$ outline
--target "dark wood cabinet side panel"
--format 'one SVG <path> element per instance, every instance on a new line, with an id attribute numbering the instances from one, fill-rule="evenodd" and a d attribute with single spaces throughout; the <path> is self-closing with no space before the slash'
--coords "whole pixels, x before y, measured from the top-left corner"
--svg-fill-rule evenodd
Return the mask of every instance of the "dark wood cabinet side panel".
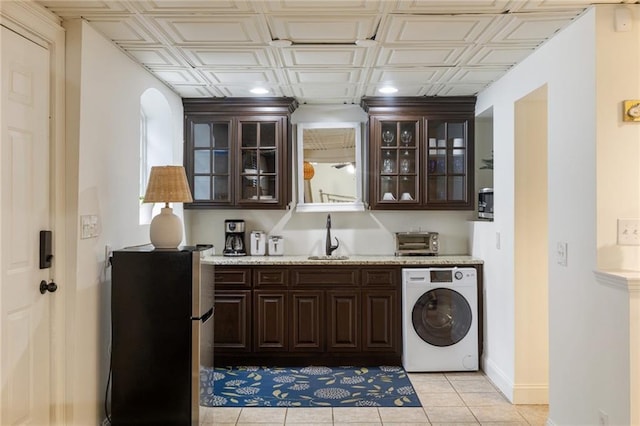
<path id="1" fill-rule="evenodd" d="M 363 291 L 363 350 L 397 350 L 397 333 L 398 315 L 396 291 Z"/>
<path id="2" fill-rule="evenodd" d="M 214 299 L 215 300 L 214 327 L 214 351 L 223 351 L 229 349 L 236 351 L 250 351 L 251 347 L 250 334 L 251 336 L 250 324 L 250 317 L 251 293 L 249 290 L 241 291 L 222 291 L 216 291 Z"/>
<path id="3" fill-rule="evenodd" d="M 285 351 L 288 349 L 287 340 L 287 315 L 286 317 L 287 296 L 285 292 L 269 292 L 256 290 L 254 293 L 254 346 L 256 351 Z"/>
<path id="4" fill-rule="evenodd" d="M 291 320 L 289 322 L 291 330 L 290 337 L 290 349 L 293 351 L 322 351 L 324 348 L 324 341 L 323 334 L 324 328 L 323 323 L 324 317 L 323 313 L 324 309 L 323 296 L 323 291 L 294 291 L 289 293 L 290 299 Z"/>
<path id="5" fill-rule="evenodd" d="M 327 292 L 328 313 L 327 326 L 327 351 L 360 351 L 360 296 L 359 292 L 347 292 L 331 290 Z"/>

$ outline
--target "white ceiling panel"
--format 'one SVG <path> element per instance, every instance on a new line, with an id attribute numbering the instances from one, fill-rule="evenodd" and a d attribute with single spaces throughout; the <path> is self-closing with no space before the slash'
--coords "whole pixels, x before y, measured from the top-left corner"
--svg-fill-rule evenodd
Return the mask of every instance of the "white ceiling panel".
<path id="1" fill-rule="evenodd" d="M 337 67 L 360 67 L 364 66 L 365 54 L 366 49 L 355 47 L 337 47 L 312 46 L 306 47 L 284 48 L 279 50 L 285 67 L 304 67 L 315 66 L 324 68 Z"/>
<path id="2" fill-rule="evenodd" d="M 176 45 L 214 44 L 237 45 L 263 44 L 269 41 L 265 36 L 263 26 L 258 15 L 218 15 L 205 17 L 199 15 L 195 16 L 162 16 L 150 18 L 155 22 L 168 38 L 170 42 Z"/>
<path id="3" fill-rule="evenodd" d="M 428 49 L 413 47 L 391 48 L 381 49 L 376 66 L 380 67 L 391 66 L 398 66 L 402 67 L 411 66 L 455 66 L 458 59 L 468 47 L 461 45 L 462 46 L 448 47 L 442 46 L 432 47 Z"/>
<path id="4" fill-rule="evenodd" d="M 448 83 L 443 85 L 433 96 L 468 96 L 469 93 L 476 93 L 480 91 L 486 87 L 486 84 L 482 83 L 460 84 L 452 84 Z"/>
<path id="5" fill-rule="evenodd" d="M 181 97 L 186 98 L 214 97 L 221 97 L 224 95 L 222 93 L 212 88 L 203 86 L 183 85 L 173 86 L 173 88 Z"/>
<path id="6" fill-rule="evenodd" d="M 252 69 L 242 70 L 215 71 L 203 69 L 201 72 L 215 84 L 232 85 L 248 84 L 259 85 L 270 85 L 277 86 L 278 82 L 275 71 L 267 69 L 259 70 Z"/>
<path id="7" fill-rule="evenodd" d="M 134 58 L 138 62 L 146 66 L 161 66 L 159 67 L 173 66 L 178 67 L 187 65 L 186 61 L 173 53 L 167 48 L 160 46 L 149 46 L 139 47 L 134 46 L 126 48 L 126 52 Z"/>
<path id="8" fill-rule="evenodd" d="M 192 14 L 199 13 L 214 14 L 257 13 L 251 2 L 247 1 L 221 0 L 191 0 L 187 1 L 181 0 L 164 0 L 156 1 L 136 0 L 133 3 L 137 10 L 150 14 L 165 14 L 188 13 Z"/>
<path id="9" fill-rule="evenodd" d="M 346 13 L 376 13 L 381 11 L 384 3 L 391 3 L 387 0 L 333 0 L 325 1 L 291 0 L 271 0 L 269 1 L 259 1 L 265 12 L 269 13 L 280 14 L 285 13 L 289 14 L 312 13 L 322 13 L 334 16 Z"/>
<path id="10" fill-rule="evenodd" d="M 492 69 L 485 67 L 466 67 L 462 68 L 458 68 L 447 76 L 448 83 L 481 84 L 486 84 L 486 82 L 493 82 L 500 78 L 507 70 L 504 68 L 498 68 Z"/>
<path id="11" fill-rule="evenodd" d="M 375 35 L 378 20 L 377 16 L 366 15 L 362 16 L 345 16 L 335 14 L 331 16 L 316 15 L 315 14 L 298 16 L 280 15 L 267 17 L 273 39 L 286 39 L 298 43 L 352 43 L 359 39 L 368 39 Z"/>
<path id="12" fill-rule="evenodd" d="M 275 67 L 276 64 L 272 55 L 266 48 L 245 48 L 221 47 L 217 48 L 205 47 L 184 47 L 182 50 L 192 64 L 197 67 L 241 68 L 254 67 Z"/>
<path id="13" fill-rule="evenodd" d="M 153 69 L 153 73 L 157 75 L 166 82 L 171 85 L 183 85 L 187 84 L 200 85 L 205 85 L 206 83 L 196 72 L 186 69 L 178 69 L 157 67 Z"/>
<path id="14" fill-rule="evenodd" d="M 93 27 L 183 97 L 256 96 L 249 92 L 255 85 L 270 89 L 269 96 L 294 96 L 302 103 L 359 103 L 360 97 L 379 95 L 378 88 L 393 84 L 398 90 L 394 96 L 435 96 L 476 95 L 581 15 L 592 4 L 589 0 L 103 0 L 34 0 L 64 19 L 82 17 Z M 636 0 L 601 0 L 597 3 L 632 3 Z M 367 46 L 355 45 L 356 40 L 369 42 Z M 279 47 L 271 44 L 275 40 L 281 41 Z"/>
<path id="15" fill-rule="evenodd" d="M 358 88 L 355 84 L 351 85 L 347 84 L 308 84 L 304 85 L 291 85 L 294 95 L 306 98 L 328 98 L 326 97 L 335 98 L 353 98 Z"/>
<path id="16" fill-rule="evenodd" d="M 117 15 L 110 14 L 106 15 L 82 15 L 90 23 L 92 27 L 117 44 L 121 45 L 125 44 L 129 45 L 152 44 L 157 45 L 161 42 L 149 32 L 145 26 L 140 20 L 133 16 L 127 15 Z"/>
<path id="17" fill-rule="evenodd" d="M 509 46 L 501 45 L 486 45 L 482 46 L 478 46 L 471 51 L 466 62 L 467 65 L 485 66 L 491 67 L 500 66 L 511 66 L 519 62 L 534 51 L 534 47 L 527 47 L 520 45 Z"/>
<path id="18" fill-rule="evenodd" d="M 481 35 L 485 31 L 492 20 L 493 16 L 457 16 L 453 15 L 447 16 L 434 15 L 430 16 L 391 15 L 387 24 L 388 28 L 382 41 L 387 44 L 441 43 L 472 42 L 477 42 Z"/>
<path id="19" fill-rule="evenodd" d="M 404 84 L 408 82 L 417 82 L 421 83 L 435 81 L 439 81 L 444 75 L 448 68 L 425 68 L 408 68 L 404 69 L 400 68 L 395 68 L 387 69 L 377 68 L 372 71 L 372 75 L 370 81 L 373 83 L 392 85 Z"/>
<path id="20" fill-rule="evenodd" d="M 92 1 L 72 0 L 58 1 L 54 0 L 52 1 L 41 1 L 37 2 L 48 8 L 57 15 L 63 18 L 76 18 L 87 15 L 96 14 L 105 14 L 113 12 L 119 13 L 129 11 L 120 1 L 113 1 L 109 0 L 101 1 Z"/>
<path id="21" fill-rule="evenodd" d="M 457 0 L 453 1 L 449 0 L 400 0 L 393 11 L 408 13 L 421 14 L 427 13 L 436 14 L 468 13 L 472 11 L 475 13 L 484 13 L 497 14 L 502 13 L 506 10 L 509 10 L 508 5 L 512 1 L 508 0 Z"/>
<path id="22" fill-rule="evenodd" d="M 531 45 L 540 44 L 545 41 L 545 36 L 549 36 L 554 34 L 566 25 L 568 21 L 572 20 L 573 14 L 557 13 L 554 14 L 544 13 L 539 14 L 531 13 L 529 14 L 524 14 L 505 16 L 499 32 L 488 42 L 493 43 L 525 43 Z"/>
<path id="23" fill-rule="evenodd" d="M 250 92 L 250 87 L 243 85 L 217 85 L 215 88 L 226 97 L 261 97 L 265 95 L 257 95 Z M 278 87 L 271 87 L 269 96 L 275 96 L 279 97 L 288 95 Z"/>
<path id="24" fill-rule="evenodd" d="M 360 69 L 332 69 L 295 69 L 287 70 L 287 73 L 292 84 L 316 84 L 318 83 L 329 84 L 333 83 L 338 84 L 348 84 L 359 83 L 362 73 Z"/>

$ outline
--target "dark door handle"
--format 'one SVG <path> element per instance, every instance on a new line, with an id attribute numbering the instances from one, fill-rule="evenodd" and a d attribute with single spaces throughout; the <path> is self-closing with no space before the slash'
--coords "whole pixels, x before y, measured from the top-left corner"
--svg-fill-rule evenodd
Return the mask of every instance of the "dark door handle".
<path id="1" fill-rule="evenodd" d="M 41 294 L 45 294 L 48 290 L 50 292 L 54 292 L 57 290 L 58 286 L 53 282 L 48 283 L 44 280 L 42 280 L 40 284 L 40 290 Z"/>

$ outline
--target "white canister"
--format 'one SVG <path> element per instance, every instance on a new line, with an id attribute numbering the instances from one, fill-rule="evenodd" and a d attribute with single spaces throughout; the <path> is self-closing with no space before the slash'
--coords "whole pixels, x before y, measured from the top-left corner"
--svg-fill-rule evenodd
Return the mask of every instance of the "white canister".
<path id="1" fill-rule="evenodd" d="M 284 255 L 284 240 L 282 236 L 270 236 L 268 243 L 269 255 L 276 256 L 280 256 Z"/>
<path id="2" fill-rule="evenodd" d="M 253 255 L 264 256 L 266 253 L 266 235 L 261 231 L 252 231 L 250 237 L 250 254 Z"/>

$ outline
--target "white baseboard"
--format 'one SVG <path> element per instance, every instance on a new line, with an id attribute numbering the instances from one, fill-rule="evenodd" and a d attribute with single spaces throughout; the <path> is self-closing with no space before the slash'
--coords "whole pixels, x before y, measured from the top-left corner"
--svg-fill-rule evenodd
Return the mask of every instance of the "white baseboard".
<path id="1" fill-rule="evenodd" d="M 514 391 L 513 393 L 514 397 L 512 402 L 515 404 L 548 404 L 549 400 L 549 393 L 548 384 L 519 384 L 514 386 Z"/>
<path id="2" fill-rule="evenodd" d="M 513 403 L 514 395 L 514 384 L 502 370 L 498 366 L 485 356 L 482 357 L 483 370 L 485 374 L 512 404 Z"/>

